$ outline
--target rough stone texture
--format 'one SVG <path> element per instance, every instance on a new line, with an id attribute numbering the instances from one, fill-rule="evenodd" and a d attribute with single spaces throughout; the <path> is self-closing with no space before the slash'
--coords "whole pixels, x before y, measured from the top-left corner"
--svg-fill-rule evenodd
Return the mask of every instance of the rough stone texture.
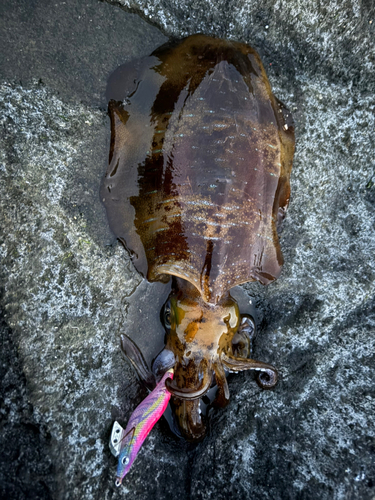
<path id="1" fill-rule="evenodd" d="M 230 375 L 231 405 L 212 415 L 210 435 L 195 448 L 173 437 L 162 420 L 145 443 L 121 490 L 112 485 L 116 462 L 106 446 L 114 418 L 125 423 L 133 408 L 146 395 L 118 350 L 118 332 L 122 329 L 141 332 L 149 298 L 126 254 L 110 234 L 97 193 L 106 161 L 109 133 L 103 98 L 106 78 L 117 65 L 135 56 L 146 55 L 167 38 L 135 16 L 105 2 L 72 0 L 51 4 L 47 1 L 25 2 L 19 0 L 1 4 L 3 59 L 1 63 L 0 116 L 1 123 L 0 202 L 1 307 L 7 324 L 1 324 L 1 424 L 0 495 L 6 498 L 62 498 L 67 499 L 152 498 L 353 499 L 375 499 L 375 354 L 375 280 L 375 189 L 374 2 L 351 2 L 243 1 L 136 1 L 122 3 L 159 26 L 164 33 L 179 36 L 201 31 L 239 39 L 257 47 L 265 63 L 276 95 L 289 106 L 296 120 L 297 149 L 292 179 L 292 197 L 282 236 L 285 265 L 281 278 L 267 289 L 255 284 L 245 288 L 257 301 L 261 327 L 255 345 L 255 357 L 277 365 L 283 377 L 274 392 L 259 391 L 250 374 Z M 139 324 L 132 323 L 139 303 Z"/>
<path id="2" fill-rule="evenodd" d="M 360 80 L 367 89 L 373 89 L 375 78 L 374 68 L 375 56 L 373 49 L 374 27 L 374 3 L 370 0 L 331 0 L 323 4 L 318 0 L 312 0 L 305 2 L 278 0 L 251 1 L 244 0 L 106 0 L 109 2 L 141 15 L 146 19 L 160 27 L 166 34 L 177 37 L 186 36 L 199 32 L 248 42 L 257 47 L 263 57 L 278 68 L 273 70 L 285 74 L 285 66 L 288 66 L 288 73 L 303 72 L 321 73 L 328 79 L 344 78 L 357 86 Z"/>
<path id="3" fill-rule="evenodd" d="M 33 414 L 33 408 L 27 397 L 26 382 L 10 330 L 1 319 L 0 330 L 1 349 L 0 354 L 0 391 L 1 397 L 0 420 L 0 447 L 1 451 L 0 460 L 0 498 L 24 500 L 28 498 L 36 498 L 47 500 L 52 499 L 47 482 L 54 472 L 48 452 L 50 437 L 47 426 L 38 424 Z"/>
<path id="4" fill-rule="evenodd" d="M 165 36 L 142 21 L 135 15 L 125 15 L 107 4 L 96 0 L 77 1 L 79 0 L 56 0 L 52 3 L 48 0 L 31 0 L 27 2 L 20 0 L 9 2 L 0 2 L 1 33 L 0 72 L 2 78 L 11 81 L 15 80 L 27 86 L 34 80 L 40 80 L 66 101 L 83 102 L 92 106 L 102 105 L 105 110 L 104 94 L 108 75 L 119 65 L 133 58 L 142 56 L 166 41 Z"/>

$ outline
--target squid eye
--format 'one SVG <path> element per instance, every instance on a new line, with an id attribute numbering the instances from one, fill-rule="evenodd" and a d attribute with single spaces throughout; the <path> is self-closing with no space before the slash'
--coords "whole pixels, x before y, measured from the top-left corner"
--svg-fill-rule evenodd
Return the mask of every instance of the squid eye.
<path id="1" fill-rule="evenodd" d="M 129 462 L 129 457 L 123 457 L 122 462 L 123 465 L 127 465 Z"/>
<path id="2" fill-rule="evenodd" d="M 163 317 L 163 321 L 164 325 L 166 328 L 170 328 L 171 326 L 171 307 L 169 299 L 164 306 Z"/>

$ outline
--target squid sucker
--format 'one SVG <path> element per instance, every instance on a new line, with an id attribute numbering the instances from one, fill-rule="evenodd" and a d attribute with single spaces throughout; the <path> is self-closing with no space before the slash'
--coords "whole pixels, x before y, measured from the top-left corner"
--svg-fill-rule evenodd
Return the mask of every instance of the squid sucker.
<path id="1" fill-rule="evenodd" d="M 290 112 L 273 94 L 259 55 L 249 45 L 199 34 L 161 46 L 149 56 L 123 65 L 111 75 L 107 89 L 111 127 L 109 165 L 101 187 L 101 195 L 112 231 L 129 252 L 136 269 L 146 280 L 166 283 L 172 278 L 172 290 L 161 314 L 166 333 L 165 347 L 156 358 L 150 372 L 134 342 L 122 335 L 122 348 L 148 387 L 152 390 L 169 369 L 174 369 L 174 376 L 165 380 L 179 434 L 192 441 L 203 439 L 208 424 L 200 408 L 201 401 L 213 387 L 217 388 L 213 405 L 222 407 L 228 404 L 230 394 L 225 373 L 247 370 L 256 370 L 258 385 L 271 389 L 277 382 L 277 370 L 269 364 L 249 358 L 254 322 L 248 314 L 241 314 L 231 288 L 253 280 L 267 286 L 279 277 L 283 263 L 278 234 L 278 229 L 285 215 L 290 195 L 290 176 L 294 151 L 294 124 Z"/>

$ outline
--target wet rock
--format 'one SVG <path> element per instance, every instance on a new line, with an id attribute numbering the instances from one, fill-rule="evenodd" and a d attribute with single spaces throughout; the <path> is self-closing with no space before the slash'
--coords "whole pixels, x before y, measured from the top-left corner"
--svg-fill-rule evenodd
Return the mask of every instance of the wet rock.
<path id="1" fill-rule="evenodd" d="M 265 62 L 274 65 L 273 72 L 290 78 L 297 73 L 320 74 L 330 81 L 339 78 L 370 90 L 374 87 L 375 78 L 374 69 L 375 58 L 373 50 L 368 50 L 373 47 L 374 27 L 374 6 L 372 2 L 351 0 L 342 1 L 332 0 L 322 6 L 318 0 L 311 0 L 308 4 L 295 1 L 271 0 L 257 1 L 221 0 L 106 0 L 110 3 L 121 6 L 126 10 L 139 13 L 145 19 L 155 24 L 168 35 L 176 37 L 187 36 L 198 32 L 247 42 L 256 47 Z"/>
<path id="2" fill-rule="evenodd" d="M 53 482 L 53 469 L 50 457 L 48 453 L 50 436 L 47 426 L 40 425 L 35 421 L 32 404 L 28 401 L 25 378 L 22 372 L 22 367 L 12 337 L 12 332 L 1 319 L 0 326 L 0 340 L 1 344 L 0 357 L 0 398 L 1 403 L 0 412 L 0 446 L 1 450 L 0 461 L 0 497 L 23 500 L 30 498 L 38 498 L 42 500 L 48 500 L 52 498 L 51 489 Z"/>
<path id="3" fill-rule="evenodd" d="M 19 1 L 0 7 L 5 49 L 1 66 L 0 111 L 1 128 L 0 203 L 1 306 L 7 323 L 3 346 L 2 427 L 5 437 L 0 472 L 7 494 L 22 495 L 28 478 L 31 498 L 172 498 L 201 498 L 338 499 L 351 498 L 372 499 L 375 494 L 375 404 L 374 211 L 375 197 L 374 156 L 374 9 L 371 2 L 318 3 L 173 1 L 121 2 L 161 28 L 164 34 L 180 36 L 199 31 L 245 40 L 260 51 L 276 95 L 288 105 L 296 121 L 297 148 L 292 179 L 292 197 L 281 240 L 286 265 L 278 281 L 266 288 L 255 284 L 244 287 L 257 303 L 260 321 L 254 356 L 279 366 L 282 380 L 272 392 L 260 391 L 249 374 L 230 375 L 231 405 L 212 414 L 210 435 L 195 448 L 170 436 L 166 423 L 161 421 L 145 443 L 121 490 L 114 487 L 115 460 L 110 454 L 107 443 L 113 419 L 126 420 L 145 393 L 117 348 L 119 331 L 142 330 L 142 317 L 135 326 L 134 297 L 146 319 L 148 294 L 139 293 L 141 281 L 127 255 L 110 234 L 98 193 L 107 155 L 109 133 L 103 98 L 107 74 L 131 57 L 146 55 L 167 38 L 136 16 L 108 3 L 71 0 L 53 5 L 41 2 L 36 6 Z M 24 469 L 23 456 L 30 462 L 23 479 L 18 476 Z"/>
<path id="4" fill-rule="evenodd" d="M 119 65 L 133 58 L 144 55 L 166 41 L 166 37 L 145 23 L 136 15 L 125 15 L 108 4 L 93 0 L 82 2 L 74 0 L 57 1 L 52 4 L 47 0 L 40 0 L 28 3 L 17 0 L 10 4 L 0 3 L 1 30 L 0 35 L 2 50 L 0 56 L 0 74 L 2 79 L 20 82 L 26 87 L 34 80 L 40 80 L 66 101 L 83 102 L 91 106 L 106 106 L 104 95 L 108 75 Z"/>
<path id="5" fill-rule="evenodd" d="M 57 475 L 63 474 L 67 492 L 70 488 L 69 481 L 78 473 L 76 459 L 85 460 L 96 477 L 104 472 L 102 456 L 105 445 L 105 431 L 111 421 L 111 406 L 118 404 L 114 364 L 120 360 L 115 333 L 121 323 L 122 305 L 118 305 L 115 315 L 111 313 L 113 299 L 111 294 L 117 290 L 115 302 L 134 289 L 139 280 L 129 268 L 129 261 L 120 248 L 111 246 L 106 230 L 104 215 L 100 210 L 97 190 L 101 173 L 99 142 L 105 141 L 105 116 L 100 112 L 81 107 L 69 107 L 39 85 L 27 89 L 3 84 L 1 88 L 2 138 L 1 205 L 2 234 L 1 239 L 2 275 L 5 314 L 17 345 L 37 423 L 46 425 L 51 436 L 50 451 L 54 456 Z M 92 411 L 95 406 L 101 418 L 96 420 Z M 80 478 L 81 491 L 85 491 L 85 481 Z M 120 364 L 117 379 L 123 378 Z M 105 385 L 106 391 L 97 390 Z"/>

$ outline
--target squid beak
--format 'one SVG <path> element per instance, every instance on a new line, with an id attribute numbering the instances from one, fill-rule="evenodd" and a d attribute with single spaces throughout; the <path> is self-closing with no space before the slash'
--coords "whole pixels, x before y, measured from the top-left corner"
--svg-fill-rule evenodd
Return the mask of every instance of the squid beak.
<path id="1" fill-rule="evenodd" d="M 119 487 L 122 483 L 122 478 L 120 477 L 116 477 L 115 484 L 116 487 Z"/>

